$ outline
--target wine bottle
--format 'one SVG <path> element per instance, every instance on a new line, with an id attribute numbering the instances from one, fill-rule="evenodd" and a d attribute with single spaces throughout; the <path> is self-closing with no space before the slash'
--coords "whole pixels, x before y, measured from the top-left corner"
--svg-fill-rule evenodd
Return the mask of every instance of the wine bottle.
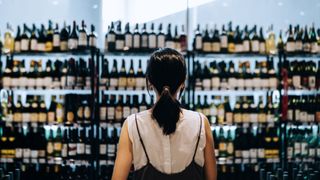
<path id="1" fill-rule="evenodd" d="M 123 59 L 122 58 L 122 63 L 121 68 L 119 73 L 119 77 L 118 88 L 120 90 L 124 90 L 127 86 L 127 76 L 125 64 L 125 60 Z"/>
<path id="2" fill-rule="evenodd" d="M 121 25 L 121 21 L 119 21 L 117 27 L 117 29 L 115 39 L 115 50 L 118 51 L 123 51 L 124 49 L 125 41 L 125 37 L 123 33 L 122 32 Z"/>
<path id="3" fill-rule="evenodd" d="M 23 32 L 21 36 L 21 52 L 25 52 L 29 51 L 29 42 L 30 44 L 29 38 L 27 34 L 27 27 L 25 23 L 23 26 Z"/>
<path id="4" fill-rule="evenodd" d="M 248 26 L 246 25 L 244 29 L 243 46 L 242 44 L 243 49 L 243 53 L 249 53 L 251 52 L 250 43 L 250 39 L 249 35 Z"/>
<path id="5" fill-rule="evenodd" d="M 259 38 L 257 32 L 257 27 L 258 26 L 254 25 L 253 30 L 253 36 L 251 40 L 251 45 L 250 43 L 251 47 L 251 52 L 257 54 L 255 53 L 259 53 Z"/>
<path id="6" fill-rule="evenodd" d="M 227 53 L 228 51 L 228 38 L 227 33 L 225 29 L 225 25 L 222 25 L 222 31 L 220 37 L 220 43 L 221 49 L 221 53 Z"/>
<path id="7" fill-rule="evenodd" d="M 134 90 L 136 85 L 136 81 L 135 74 L 133 67 L 133 60 L 131 59 L 130 63 L 130 67 L 127 78 L 127 84 L 126 82 L 127 86 L 127 90 Z"/>
<path id="8" fill-rule="evenodd" d="M 67 29 L 66 22 L 64 22 L 64 25 L 62 29 L 61 28 L 60 37 L 60 51 L 62 51 L 63 52 L 68 51 L 68 45 L 69 37 L 69 33 Z"/>
<path id="9" fill-rule="evenodd" d="M 88 37 L 86 29 L 86 26 L 84 20 L 82 20 L 81 25 L 81 29 L 79 30 L 78 45 L 78 49 L 82 51 L 86 50 L 86 49 L 88 46 Z"/>
<path id="10" fill-rule="evenodd" d="M 218 53 L 222 52 L 222 48 L 221 42 L 219 36 L 219 31 L 216 27 L 216 24 L 215 26 L 211 42 L 212 52 L 214 53 Z M 221 36 L 223 35 L 224 37 L 222 38 L 226 38 L 225 34 L 221 34 Z M 226 45 L 223 47 L 226 48 Z M 225 49 L 223 50 L 224 52 L 225 50 Z"/>
<path id="11" fill-rule="evenodd" d="M 260 29 L 260 33 L 259 38 L 260 36 L 259 43 L 259 53 L 261 54 L 265 54 L 266 52 L 266 42 L 264 36 L 262 26 Z"/>
<path id="12" fill-rule="evenodd" d="M 231 21 L 228 25 L 229 29 L 228 27 L 228 36 L 227 40 L 228 44 L 228 53 L 234 53 L 235 51 L 235 46 L 234 37 L 234 33 L 232 29 L 232 23 Z"/>
<path id="13" fill-rule="evenodd" d="M 136 23 L 133 35 L 133 50 L 137 52 L 140 50 L 141 46 L 141 35 L 139 31 L 139 27 L 138 23 Z"/>
<path id="14" fill-rule="evenodd" d="M 109 30 L 108 34 L 107 32 L 105 39 L 106 37 L 106 40 L 105 49 L 111 52 L 115 51 L 115 44 L 116 34 L 114 30 L 114 22 L 111 22 L 111 26 L 108 28 Z"/>
<path id="15" fill-rule="evenodd" d="M 286 51 L 289 53 L 294 53 L 296 49 L 295 46 L 294 36 L 292 28 L 292 25 L 289 25 L 288 36 L 286 44 Z"/>
<path id="16" fill-rule="evenodd" d="M 141 50 L 143 51 L 147 51 L 148 49 L 148 38 L 149 34 L 147 32 L 146 22 L 145 24 L 144 22 L 141 35 L 141 42 L 140 40 L 141 44 Z"/>
<path id="17" fill-rule="evenodd" d="M 164 48 L 165 46 L 165 34 L 161 31 L 163 30 L 162 27 L 162 23 L 159 24 L 159 25 L 157 37 L 157 48 Z"/>
<path id="18" fill-rule="evenodd" d="M 17 33 L 14 40 L 14 52 L 19 53 L 21 50 L 21 38 L 20 33 L 21 29 L 20 31 L 20 26 L 18 26 L 17 29 Z"/>
<path id="19" fill-rule="evenodd" d="M 63 101 L 62 103 L 63 99 L 62 95 L 60 95 L 59 99 L 61 100 L 57 102 L 55 111 L 56 119 L 56 123 L 60 124 L 64 122 L 64 114 Z M 69 119 L 71 119 L 70 116 Z M 66 103 L 69 104 L 71 103 Z"/>
<path id="20" fill-rule="evenodd" d="M 109 88 L 110 84 L 109 79 L 109 63 L 107 59 L 104 59 L 103 62 L 102 67 L 102 71 L 100 81 L 100 85 L 101 89 L 105 90 L 105 89 Z"/>
<path id="21" fill-rule="evenodd" d="M 206 27 L 203 38 L 202 39 L 202 49 L 201 51 L 205 53 L 209 53 L 212 52 L 211 40 L 209 36 L 208 25 L 206 25 Z"/>
<path id="22" fill-rule="evenodd" d="M 60 38 L 59 27 L 58 23 L 56 23 L 55 28 L 53 32 L 53 38 L 52 43 L 53 47 L 52 51 L 55 52 L 61 51 L 60 50 Z"/>
<path id="23" fill-rule="evenodd" d="M 53 34 L 52 23 L 49 19 L 49 24 L 48 28 L 46 32 L 45 45 L 45 51 L 48 52 L 52 52 L 53 50 Z"/>
<path id="24" fill-rule="evenodd" d="M 121 122 L 123 119 L 123 106 L 124 104 L 123 99 L 123 95 L 119 95 L 118 98 L 117 102 L 115 106 L 115 122 Z"/>
<path id="25" fill-rule="evenodd" d="M 150 51 L 154 51 L 157 47 L 157 36 L 155 32 L 154 31 L 154 23 L 151 23 L 151 31 L 148 35 L 148 48 Z"/>
<path id="26" fill-rule="evenodd" d="M 136 76 L 136 90 L 144 90 L 146 86 L 145 79 L 145 77 L 143 73 L 142 66 L 142 62 L 140 58 L 139 60 L 139 64 Z"/>
<path id="27" fill-rule="evenodd" d="M 77 21 L 73 21 L 73 27 L 72 31 L 69 36 L 68 43 L 68 49 L 70 50 L 74 50 L 78 49 L 78 35 L 76 27 L 77 27 L 76 22 Z"/>
<path id="28" fill-rule="evenodd" d="M 124 44 L 124 49 L 125 51 L 129 51 L 132 49 L 133 43 L 132 45 L 133 40 L 133 36 L 131 32 L 130 31 L 130 25 L 128 22 L 125 26 L 125 30 L 124 39 L 125 37 Z"/>
<path id="29" fill-rule="evenodd" d="M 165 36 L 165 47 L 174 49 L 175 48 L 175 44 L 171 33 L 171 25 L 169 22 L 167 29 L 167 34 Z"/>
<path id="30" fill-rule="evenodd" d="M 202 51 L 203 47 L 203 41 L 202 36 L 200 30 L 200 25 L 198 24 L 195 34 L 194 43 L 194 50 L 200 52 Z"/>
<path id="31" fill-rule="evenodd" d="M 95 31 L 95 26 L 93 25 L 91 25 L 91 32 L 88 36 L 88 44 L 90 48 L 96 48 L 97 46 L 97 35 Z"/>
<path id="32" fill-rule="evenodd" d="M 117 62 L 115 58 L 113 61 L 113 65 L 110 75 L 110 85 L 109 89 L 112 90 L 116 90 L 114 89 L 118 88 L 119 78 L 119 76 L 117 68 Z"/>
<path id="33" fill-rule="evenodd" d="M 180 52 L 181 52 L 181 48 L 180 37 L 178 33 L 178 27 L 176 24 L 175 28 L 173 40 L 175 45 L 174 44 L 174 49 Z"/>
<path id="34" fill-rule="evenodd" d="M 39 37 L 38 36 L 38 41 L 36 45 L 36 51 L 43 52 L 47 51 L 46 50 L 46 39 L 45 28 L 43 24 L 42 23 L 40 31 L 38 31 Z"/>

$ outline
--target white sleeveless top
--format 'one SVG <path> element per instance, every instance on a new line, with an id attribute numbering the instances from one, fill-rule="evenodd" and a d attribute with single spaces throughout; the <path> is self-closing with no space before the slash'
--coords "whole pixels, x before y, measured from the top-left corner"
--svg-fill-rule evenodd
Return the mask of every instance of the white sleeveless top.
<path id="1" fill-rule="evenodd" d="M 141 136 L 151 163 L 155 168 L 163 173 L 171 174 L 183 171 L 192 161 L 193 155 L 195 150 L 200 128 L 200 118 L 199 113 L 183 109 L 178 122 L 176 130 L 172 135 L 164 135 L 162 130 L 154 119 L 151 118 L 151 110 L 143 111 L 137 114 L 137 120 Z M 133 162 L 135 170 L 138 170 L 147 164 L 147 159 L 140 141 L 135 122 L 135 116 L 134 114 L 127 117 L 128 133 L 133 146 Z M 204 116 L 202 113 L 202 125 L 199 143 L 195 158 L 195 162 L 202 167 L 204 164 L 204 149 L 206 142 Z"/>

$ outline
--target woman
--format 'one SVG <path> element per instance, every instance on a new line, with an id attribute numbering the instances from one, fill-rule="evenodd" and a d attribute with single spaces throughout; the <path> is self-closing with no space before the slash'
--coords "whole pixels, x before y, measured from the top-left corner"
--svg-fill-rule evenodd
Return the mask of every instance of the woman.
<path id="1" fill-rule="evenodd" d="M 148 64 L 146 74 L 148 89 L 152 87 L 155 91 L 157 95 L 157 101 L 152 109 L 141 112 L 130 116 L 126 119 L 121 132 L 118 151 L 112 179 L 115 180 L 126 180 L 133 162 L 134 168 L 134 179 L 145 180 L 156 180 L 160 179 L 167 180 L 173 179 L 194 180 L 199 179 L 216 180 L 217 175 L 213 141 L 211 130 L 207 118 L 202 114 L 181 108 L 178 101 L 184 89 L 184 84 L 186 77 L 186 67 L 183 56 L 178 52 L 172 49 L 167 48 L 155 51 L 152 55 Z"/>

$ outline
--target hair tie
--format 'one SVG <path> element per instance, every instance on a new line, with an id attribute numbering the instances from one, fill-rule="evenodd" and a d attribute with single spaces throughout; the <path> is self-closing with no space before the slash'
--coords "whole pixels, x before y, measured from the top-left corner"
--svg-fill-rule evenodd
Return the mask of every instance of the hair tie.
<path id="1" fill-rule="evenodd" d="M 168 86 L 163 86 L 163 91 L 166 90 L 168 90 L 170 93 L 170 87 Z"/>

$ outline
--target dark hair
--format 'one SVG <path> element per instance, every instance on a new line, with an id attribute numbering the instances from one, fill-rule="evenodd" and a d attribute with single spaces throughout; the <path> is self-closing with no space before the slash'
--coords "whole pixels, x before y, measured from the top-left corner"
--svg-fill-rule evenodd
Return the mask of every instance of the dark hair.
<path id="1" fill-rule="evenodd" d="M 148 63 L 147 68 L 146 74 L 147 82 L 149 81 L 160 95 L 160 97 L 156 104 L 153 106 L 152 115 L 162 129 L 164 134 L 167 135 L 174 133 L 176 129 L 176 124 L 180 118 L 180 114 L 181 110 L 179 101 L 173 96 L 181 85 L 185 81 L 186 77 L 186 67 L 185 62 L 183 57 L 180 53 L 173 49 L 167 48 L 156 50 L 153 54 L 152 54 Z"/>

